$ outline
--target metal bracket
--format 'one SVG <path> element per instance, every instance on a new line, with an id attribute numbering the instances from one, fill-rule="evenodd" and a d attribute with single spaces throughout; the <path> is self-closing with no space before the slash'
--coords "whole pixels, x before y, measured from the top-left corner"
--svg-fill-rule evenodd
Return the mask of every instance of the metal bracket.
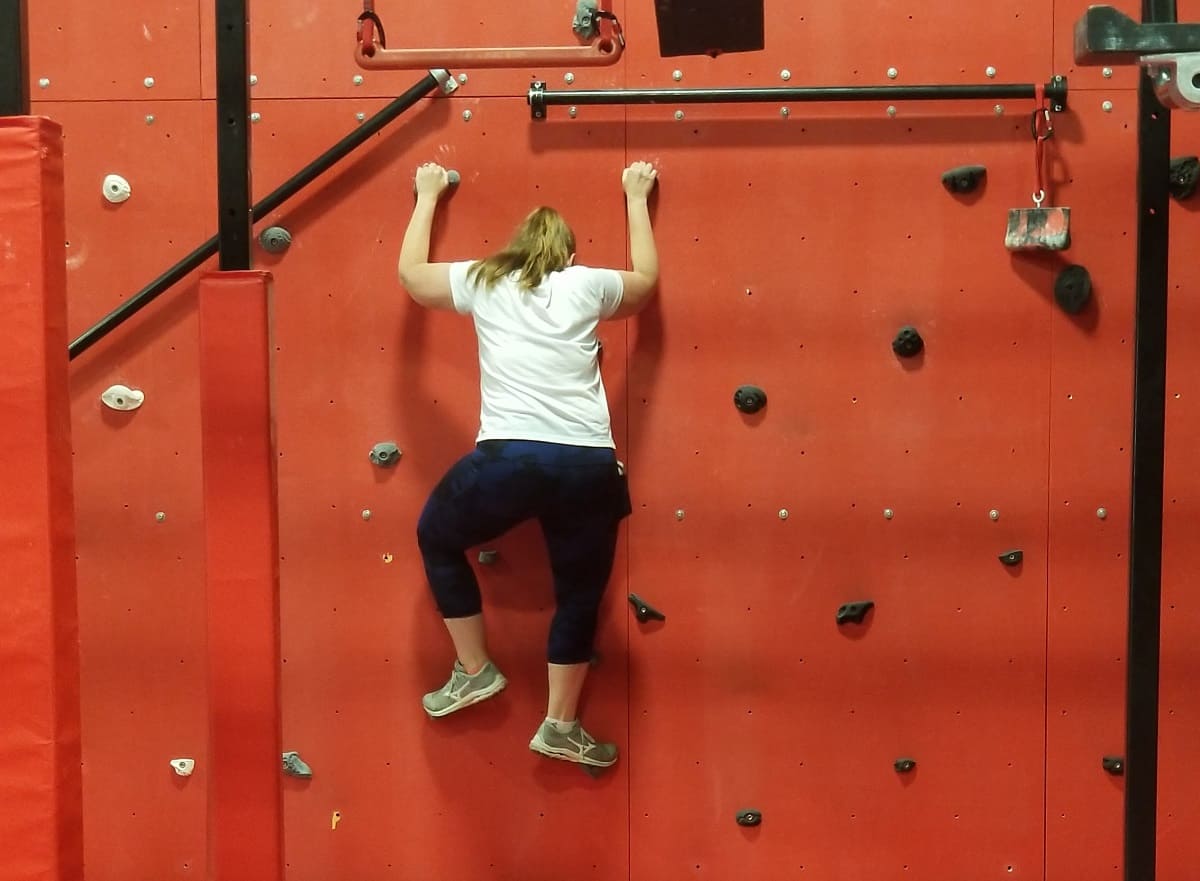
<path id="1" fill-rule="evenodd" d="M 1047 83 L 1045 87 L 1045 94 L 1051 105 L 1051 110 L 1055 112 L 1062 112 L 1067 109 L 1068 79 L 1063 75 L 1054 75 Z"/>
<path id="2" fill-rule="evenodd" d="M 1143 56 L 1200 52 L 1200 24 L 1158 23 L 1138 23 L 1123 12 L 1109 6 L 1092 6 L 1076 24 L 1074 34 L 1074 49 L 1076 63 L 1084 65 L 1135 63 Z"/>
<path id="3" fill-rule="evenodd" d="M 531 84 L 528 96 L 528 102 L 531 108 L 531 115 L 533 119 L 538 120 L 545 119 L 546 115 L 546 110 L 545 93 L 546 95 L 545 83 L 541 81 L 535 81 Z"/>
<path id="4" fill-rule="evenodd" d="M 449 70 L 442 68 L 430 69 L 429 73 L 435 78 L 442 93 L 447 96 L 452 94 L 459 89 L 459 83 Z"/>

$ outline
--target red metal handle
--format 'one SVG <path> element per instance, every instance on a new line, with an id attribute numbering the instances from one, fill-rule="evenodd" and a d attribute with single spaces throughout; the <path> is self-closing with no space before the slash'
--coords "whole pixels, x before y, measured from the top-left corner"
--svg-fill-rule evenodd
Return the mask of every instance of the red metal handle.
<path id="1" fill-rule="evenodd" d="M 372 70 L 451 68 L 590 67 L 610 66 L 619 61 L 626 46 L 616 17 L 611 17 L 614 36 L 599 35 L 587 45 L 539 47 L 408 49 L 387 49 L 384 43 L 382 25 L 375 12 L 373 0 L 363 0 L 364 11 L 359 19 L 358 38 L 354 59 L 361 68 Z"/>
<path id="2" fill-rule="evenodd" d="M 611 38 L 602 37 L 585 46 L 484 48 L 422 49 L 384 49 L 360 43 L 355 52 L 355 60 L 361 68 L 375 70 L 426 69 L 433 67 L 486 69 L 491 68 L 554 67 L 596 67 L 614 65 L 623 54 L 623 47 Z"/>

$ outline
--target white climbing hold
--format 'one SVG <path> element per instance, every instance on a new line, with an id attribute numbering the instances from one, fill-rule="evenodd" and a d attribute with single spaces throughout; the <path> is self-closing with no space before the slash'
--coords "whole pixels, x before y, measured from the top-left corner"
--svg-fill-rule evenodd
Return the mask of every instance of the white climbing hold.
<path id="1" fill-rule="evenodd" d="M 131 389 L 123 385 L 113 385 L 101 394 L 101 401 L 111 409 L 121 411 L 132 411 L 141 407 L 145 398 L 143 391 Z"/>
<path id="2" fill-rule="evenodd" d="M 102 191 L 105 198 L 111 203 L 121 203 L 129 199 L 131 195 L 131 189 L 130 185 L 126 179 L 119 175 L 113 174 L 109 174 L 104 179 Z"/>
<path id="3" fill-rule="evenodd" d="M 184 777 L 192 776 L 195 766 L 195 760 L 188 758 L 179 758 L 172 760 L 170 764 L 175 771 L 177 775 Z"/>

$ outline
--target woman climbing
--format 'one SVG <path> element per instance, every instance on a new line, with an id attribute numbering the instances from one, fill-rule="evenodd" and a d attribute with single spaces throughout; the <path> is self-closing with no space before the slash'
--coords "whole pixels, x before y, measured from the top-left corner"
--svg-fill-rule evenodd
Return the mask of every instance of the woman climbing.
<path id="1" fill-rule="evenodd" d="M 429 162 L 416 170 L 416 203 L 398 261 L 401 282 L 418 305 L 472 315 L 477 336 L 481 381 L 481 416 L 475 449 L 452 466 L 433 491 L 418 521 L 417 536 L 429 584 L 458 656 L 445 686 L 424 696 L 422 705 L 431 717 L 442 717 L 499 693 L 508 682 L 488 654 L 479 586 L 465 550 L 492 540 L 528 519 L 537 518 L 545 538 L 553 575 L 556 606 L 548 641 L 548 701 L 546 717 L 530 741 L 530 749 L 551 757 L 603 768 L 617 761 L 616 744 L 597 742 L 580 724 L 576 709 L 592 656 L 600 602 L 611 573 L 620 521 L 631 512 L 627 485 L 616 452 L 599 364 L 598 322 L 632 317 L 650 301 L 657 283 L 658 259 L 647 203 L 658 173 L 648 162 L 634 162 L 621 175 L 626 197 L 632 271 L 578 267 L 574 234 L 560 214 L 551 208 L 537 208 L 522 221 L 507 248 L 475 262 L 429 263 L 430 232 L 439 199 L 450 183 L 446 169 Z"/>

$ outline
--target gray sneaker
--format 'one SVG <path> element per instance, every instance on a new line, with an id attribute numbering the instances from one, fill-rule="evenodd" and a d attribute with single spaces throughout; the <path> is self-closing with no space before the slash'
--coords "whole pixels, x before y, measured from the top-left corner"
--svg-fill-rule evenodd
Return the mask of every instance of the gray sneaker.
<path id="1" fill-rule="evenodd" d="M 544 721 L 530 742 L 530 749 L 549 757 L 595 767 L 609 767 L 616 763 L 618 755 L 616 744 L 597 742 L 576 720 L 571 730 L 566 733 L 559 733 L 555 727 L 548 722 Z"/>
<path id="2" fill-rule="evenodd" d="M 441 689 L 424 695 L 422 702 L 425 710 L 432 717 L 442 717 L 493 696 L 503 690 L 508 682 L 493 663 L 489 662 L 474 676 L 468 675 L 460 662 L 456 660 L 450 679 Z"/>

